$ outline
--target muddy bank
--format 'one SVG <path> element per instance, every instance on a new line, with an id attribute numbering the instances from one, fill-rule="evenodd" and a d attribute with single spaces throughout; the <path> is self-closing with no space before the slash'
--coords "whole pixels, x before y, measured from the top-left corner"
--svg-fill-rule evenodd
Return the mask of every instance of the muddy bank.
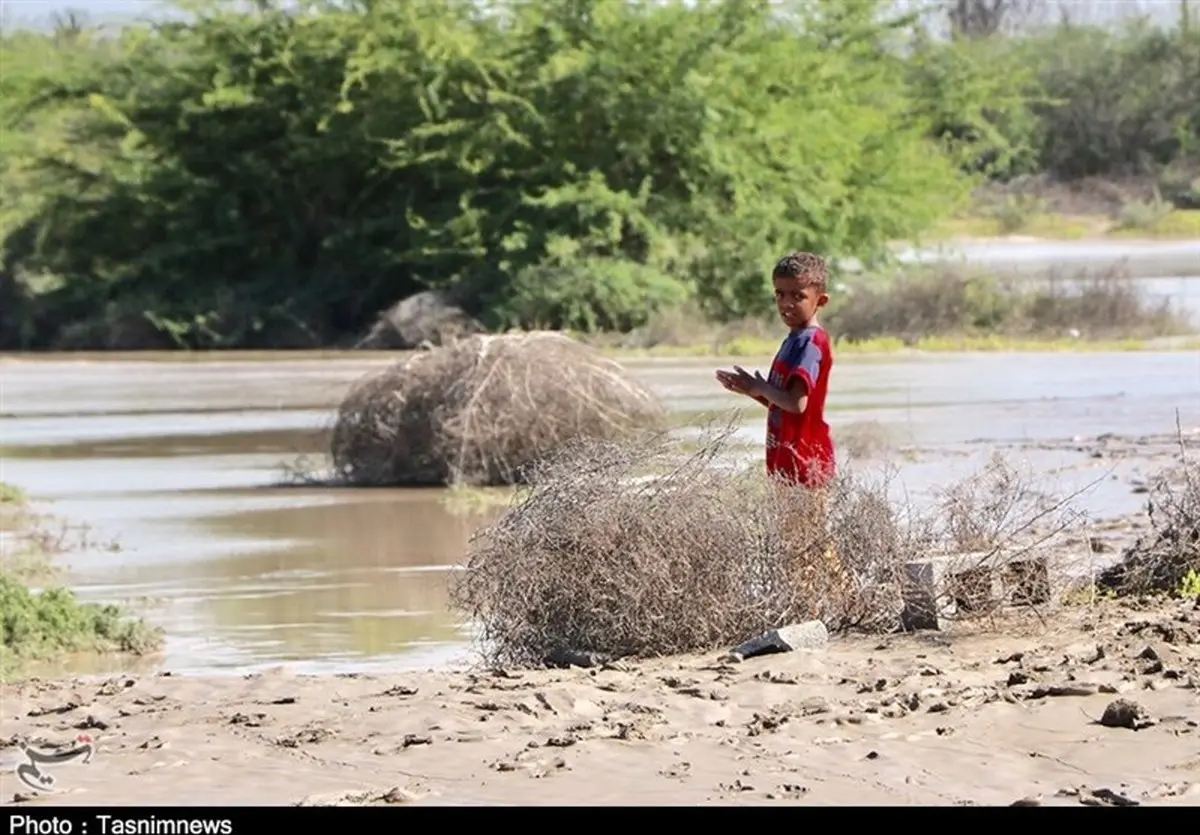
<path id="1" fill-rule="evenodd" d="M 1046 626 L 1034 620 L 1007 623 L 994 633 L 834 639 L 827 648 L 722 664 L 714 655 L 610 666 L 600 670 L 411 672 L 402 674 L 295 677 L 279 671 L 241 677 L 136 676 L 31 682 L 6 689 L 0 741 L 26 734 L 37 745 L 64 744 L 85 730 L 99 746 L 91 764 L 64 766 L 53 772 L 62 793 L 27 804 L 202 804 L 217 795 L 227 804 L 291 804 L 354 793 L 390 802 L 437 804 L 706 803 L 773 804 L 1010 804 L 1024 798 L 1047 805 L 1199 804 L 1200 776 L 1200 605 L 1182 602 L 1142 607 L 1111 603 L 1067 609 Z M 11 773 L 20 751 L 3 741 L 0 796 L 27 795 Z M 1135 702 L 1139 709 L 1111 728 L 1100 721 L 1118 698 Z"/>

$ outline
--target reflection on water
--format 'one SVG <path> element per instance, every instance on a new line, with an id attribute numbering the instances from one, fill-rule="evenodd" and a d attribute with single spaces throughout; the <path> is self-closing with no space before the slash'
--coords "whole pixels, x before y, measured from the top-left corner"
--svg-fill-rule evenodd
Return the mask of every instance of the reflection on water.
<path id="1" fill-rule="evenodd" d="M 86 363 L 48 359 L 0 364 L 0 479 L 20 484 L 59 515 L 95 526 L 97 539 L 118 538 L 120 553 L 100 549 L 70 557 L 70 581 L 85 599 L 136 601 L 169 632 L 165 666 L 176 671 L 231 671 L 288 662 L 310 670 L 437 664 L 461 654 L 465 637 L 447 610 L 447 580 L 462 558 L 470 535 L 488 519 L 452 513 L 441 490 L 338 490 L 280 486 L 287 463 L 324 452 L 333 406 L 357 376 L 389 360 L 377 355 L 289 358 L 151 359 Z M 1052 439 L 1109 432 L 1132 435 L 1171 431 L 1177 410 L 1186 425 L 1200 425 L 1200 353 L 1124 354 L 942 356 L 839 359 L 832 386 L 830 419 L 835 429 L 864 421 L 879 422 L 893 442 L 943 450 L 947 457 L 922 453 L 902 466 L 903 488 L 919 494 L 983 464 L 987 451 L 972 440 Z M 719 390 L 712 379 L 713 360 L 629 362 L 630 368 L 681 413 L 722 411 L 742 403 Z M 1099 461 L 1096 468 L 1073 477 L 1100 481 L 1096 499 L 1105 513 L 1127 512 L 1139 499 Z M 745 442 L 761 444 L 761 410 L 753 405 L 746 412 Z M 1062 464 L 1048 452 L 1029 461 L 1042 471 Z M 104 669 L 114 661 L 92 661 L 75 669 Z"/>
<path id="2" fill-rule="evenodd" d="M 341 668 L 346 660 L 405 655 L 410 663 L 425 658 L 439 660 L 461 649 L 464 637 L 447 608 L 447 578 L 462 559 L 469 537 L 490 515 L 452 513 L 442 491 L 362 490 L 319 491 L 297 487 L 253 492 L 228 491 L 119 494 L 104 502 L 88 497 L 74 499 L 65 491 L 53 510 L 78 518 L 105 518 L 111 530 L 120 531 L 121 553 L 84 553 L 71 559 L 82 597 L 149 604 L 151 618 L 167 626 L 170 638 L 165 665 L 178 672 L 236 670 L 264 663 L 321 661 L 306 668 Z"/>
<path id="3" fill-rule="evenodd" d="M 275 506 L 214 515 L 203 521 L 204 536 L 260 544 L 260 548 L 180 564 L 169 560 L 138 568 L 127 580 L 116 570 L 110 583 L 120 586 L 135 578 L 154 595 L 173 595 L 177 602 L 204 603 L 206 626 L 251 651 L 296 660 L 351 654 L 369 656 L 393 653 L 400 647 L 456 645 L 463 639 L 447 610 L 447 570 L 459 564 L 470 535 L 486 518 L 456 516 L 447 510 L 438 491 L 351 491 L 338 501 L 300 507 Z"/>

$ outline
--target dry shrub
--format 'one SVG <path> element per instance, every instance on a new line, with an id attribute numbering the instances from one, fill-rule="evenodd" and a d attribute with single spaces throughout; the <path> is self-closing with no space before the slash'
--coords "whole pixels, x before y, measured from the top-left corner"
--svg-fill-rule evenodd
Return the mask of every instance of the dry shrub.
<path id="1" fill-rule="evenodd" d="M 853 590 L 844 587 L 824 556 L 830 537 L 814 523 L 819 511 L 811 493 L 776 489 L 766 478 L 721 465 L 735 427 L 707 431 L 689 453 L 664 434 L 636 444 L 578 442 L 534 468 L 526 494 L 497 522 L 473 539 L 466 568 L 452 590 L 454 602 L 477 621 L 485 655 L 495 664 L 535 664 L 564 651 L 587 652 L 620 657 L 665 655 L 728 644 L 781 624 L 820 617 L 836 623 L 856 609 Z M 867 571 L 890 555 L 872 548 L 842 557 L 852 564 L 865 557 Z M 867 540 L 879 534 L 860 527 Z M 881 525 L 891 535 L 895 526 Z"/>
<path id="2" fill-rule="evenodd" d="M 1074 505 L 1074 500 L 1100 480 L 1062 497 L 1036 488 L 1030 473 L 1024 473 L 997 452 L 981 471 L 942 490 L 930 515 L 939 553 L 949 556 L 949 570 L 930 601 L 944 620 L 969 620 L 996 615 L 1004 608 L 1053 606 L 1060 599 L 1074 577 L 1086 577 L 1091 570 L 1090 553 L 1074 552 L 1069 544 L 1083 541 L 1079 535 L 1087 523 L 1087 514 Z"/>
<path id="3" fill-rule="evenodd" d="M 1190 573 L 1200 574 L 1200 466 L 1190 454 L 1187 441 L 1180 430 L 1178 465 L 1161 472 L 1151 485 L 1147 507 L 1151 531 L 1131 546 L 1121 562 L 1104 571 L 1097 580 L 1097 585 L 1119 594 L 1173 593 L 1180 590 Z"/>
<path id="4" fill-rule="evenodd" d="M 940 491 L 937 515 L 947 542 L 955 552 L 965 554 L 999 554 L 1001 550 L 1009 557 L 1056 544 L 1061 536 L 1084 521 L 1084 514 L 1070 503 L 1082 490 L 1063 498 L 1035 488 L 1030 474 L 1022 472 L 1010 461 L 997 452 L 980 472 Z"/>
<path id="5" fill-rule="evenodd" d="M 1051 275 L 1044 279 L 996 276 L 947 265 L 913 270 L 890 282 L 856 287 L 853 293 L 835 300 L 825 325 L 840 338 L 857 341 L 894 336 L 911 343 L 928 336 L 952 337 L 998 335 L 1014 338 L 1060 338 L 1073 334 L 1081 338 L 1100 339 L 1147 338 L 1188 332 L 1192 325 L 1166 301 L 1149 300 L 1125 268 L 1116 268 Z"/>
<path id="6" fill-rule="evenodd" d="M 968 510 L 969 490 L 958 490 L 955 501 L 920 513 L 890 500 L 890 475 L 872 479 L 847 471 L 838 476 L 825 497 L 773 483 L 755 466 L 749 471 L 730 465 L 735 424 L 706 430 L 689 453 L 665 435 L 641 443 L 574 443 L 535 468 L 523 494 L 496 523 L 480 531 L 472 540 L 465 570 L 456 579 L 450 593 L 456 608 L 473 618 L 482 655 L 490 664 L 535 664 L 570 653 L 588 653 L 604 657 L 651 657 L 732 646 L 767 629 L 818 618 L 833 630 L 891 631 L 899 627 L 906 564 L 952 546 L 952 528 Z M 998 555 L 1006 535 L 1037 542 L 1046 532 L 1031 514 L 1048 523 L 1052 512 L 1024 495 L 1005 511 L 1002 499 L 991 498 L 991 548 Z M 997 490 L 1017 482 L 1000 480 L 993 485 Z"/>
<path id="7" fill-rule="evenodd" d="M 615 441 L 664 424 L 666 412 L 654 394 L 630 378 L 619 364 L 559 333 L 528 333 L 470 337 L 411 356 L 386 370 L 368 376 L 353 387 L 339 407 L 331 440 L 331 455 L 337 479 L 353 485 L 445 485 L 489 486 L 521 483 L 526 467 L 577 437 Z"/>

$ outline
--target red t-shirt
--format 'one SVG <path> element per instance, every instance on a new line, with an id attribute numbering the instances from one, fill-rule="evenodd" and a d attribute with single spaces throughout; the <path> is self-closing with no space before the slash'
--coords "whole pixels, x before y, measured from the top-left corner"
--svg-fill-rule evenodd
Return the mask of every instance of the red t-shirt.
<path id="1" fill-rule="evenodd" d="M 768 472 L 808 487 L 820 486 L 836 473 L 835 453 L 830 431 L 824 415 L 828 381 L 833 362 L 831 343 L 825 330 L 815 325 L 791 333 L 783 342 L 771 365 L 769 383 L 784 390 L 798 377 L 807 388 L 808 401 L 804 413 L 794 414 L 770 405 L 767 419 L 766 462 Z"/>

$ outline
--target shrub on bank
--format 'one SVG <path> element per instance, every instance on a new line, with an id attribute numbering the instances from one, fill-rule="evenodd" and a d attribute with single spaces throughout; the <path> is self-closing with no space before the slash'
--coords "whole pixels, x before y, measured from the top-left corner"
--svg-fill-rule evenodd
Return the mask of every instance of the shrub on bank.
<path id="1" fill-rule="evenodd" d="M 822 315 L 823 324 L 840 344 L 893 342 L 898 347 L 930 340 L 970 340 L 984 338 L 1023 343 L 1075 341 L 1127 341 L 1194 333 L 1197 325 L 1165 300 L 1149 298 L 1123 269 L 1067 271 L 1046 280 L 1003 276 L 951 266 L 909 269 L 890 278 L 867 277 L 834 287 L 829 308 Z M 770 354 L 783 338 L 777 318 L 772 316 L 747 318 L 725 324 L 709 323 L 696 309 L 678 308 L 655 316 L 646 326 L 624 334 L 594 338 L 596 344 L 630 350 L 675 350 L 740 356 Z"/>
<path id="2" fill-rule="evenodd" d="M 1150 338 L 1190 333 L 1193 325 L 1166 300 L 1150 299 L 1123 269 L 1058 273 L 1044 280 L 990 275 L 980 272 L 938 266 L 877 283 L 863 283 L 833 302 L 825 323 L 838 340 L 861 341 L 893 336 L 909 342 L 922 337 L 963 337 L 986 335 L 1019 338 L 1114 340 Z"/>
<path id="3" fill-rule="evenodd" d="M 23 662 L 52 659 L 67 653 L 83 652 L 102 653 L 114 652 L 144 654 L 161 646 L 161 633 L 138 619 L 130 618 L 119 606 L 80 603 L 69 589 L 61 588 L 33 591 L 12 574 L 0 570 L 0 673 L 9 674 Z"/>
<path id="4" fill-rule="evenodd" d="M 1121 561 L 1101 574 L 1097 581 L 1098 587 L 1121 594 L 1177 593 L 1194 595 L 1200 586 L 1200 463 L 1196 456 L 1200 446 L 1194 436 L 1186 436 L 1181 429 L 1178 435 L 1179 452 L 1177 465 L 1157 474 L 1152 483 L 1147 504 L 1150 529 L 1126 553 Z"/>

